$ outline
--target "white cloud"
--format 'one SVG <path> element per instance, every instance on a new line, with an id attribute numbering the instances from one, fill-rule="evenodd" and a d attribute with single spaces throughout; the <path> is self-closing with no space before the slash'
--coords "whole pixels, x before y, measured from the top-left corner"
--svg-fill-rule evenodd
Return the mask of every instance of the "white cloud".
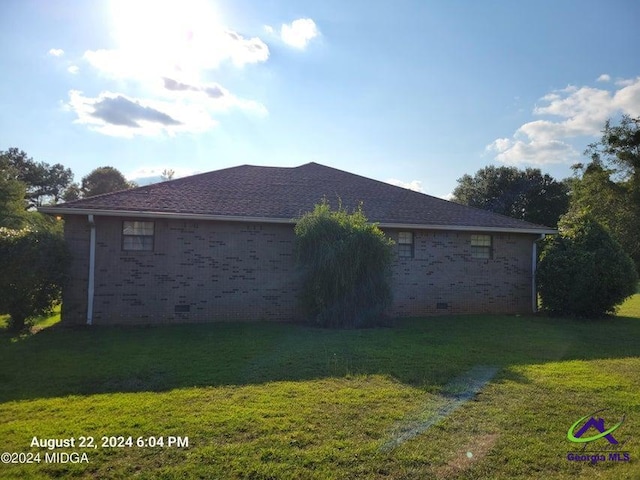
<path id="1" fill-rule="evenodd" d="M 422 185 L 422 181 L 414 180 L 407 182 L 398 179 L 392 178 L 386 180 L 386 183 L 404 188 L 418 192 L 425 193 Z"/>
<path id="2" fill-rule="evenodd" d="M 577 158 L 579 154 L 570 144 L 557 140 L 533 140 L 529 141 L 517 140 L 513 140 L 506 144 L 502 143 L 496 144 L 502 139 L 498 139 L 488 146 L 486 150 L 496 152 L 495 159 L 509 165 L 528 164 L 541 165 L 557 163 L 569 163 Z"/>
<path id="3" fill-rule="evenodd" d="M 261 116 L 268 115 L 267 109 L 261 103 L 241 98 L 214 84 L 197 86 L 165 80 L 165 87 L 169 97 L 165 99 L 148 98 L 144 99 L 133 98 L 121 93 L 104 92 L 93 98 L 84 96 L 78 91 L 70 91 L 67 107 L 77 115 L 76 123 L 84 124 L 93 130 L 112 136 L 120 136 L 130 138 L 137 135 L 152 136 L 164 134 L 171 135 L 184 132 L 196 133 L 206 131 L 218 125 L 218 121 L 213 117 L 217 113 L 225 113 L 232 109 L 237 109 Z M 177 91 L 166 88 L 167 83 Z M 170 95 L 177 93 L 178 97 Z"/>
<path id="4" fill-rule="evenodd" d="M 615 82 L 616 85 L 621 87 L 628 86 L 634 84 L 636 80 L 634 79 L 617 79 Z"/>
<path id="5" fill-rule="evenodd" d="M 229 59 L 236 66 L 241 67 L 247 64 L 266 62 L 269 57 L 269 50 L 267 45 L 258 37 L 248 38 L 244 38 L 241 34 L 228 30 L 224 32 L 228 38 L 224 40 L 219 41 L 219 51 L 216 53 L 220 59 L 219 62 Z"/>
<path id="6" fill-rule="evenodd" d="M 486 147 L 488 151 L 492 150 L 498 152 L 503 152 L 507 150 L 511 146 L 512 142 L 510 139 L 506 138 L 499 138 Z"/>
<path id="7" fill-rule="evenodd" d="M 165 166 L 147 166 L 139 167 L 124 175 L 129 180 L 133 180 L 140 184 L 146 184 L 156 182 L 162 180 L 160 178 L 165 170 L 173 170 L 174 174 L 173 179 L 185 177 L 199 173 L 197 170 L 167 165 Z"/>
<path id="8" fill-rule="evenodd" d="M 319 32 L 315 23 L 312 19 L 306 18 L 302 18 L 293 21 L 291 24 L 283 24 L 280 31 L 281 39 L 287 44 L 292 47 L 300 49 L 304 49 L 312 39 L 318 36 Z"/>
<path id="9" fill-rule="evenodd" d="M 79 73 L 79 67 L 75 65 L 72 65 L 68 67 L 67 70 L 69 73 L 74 74 L 74 75 Z"/>
<path id="10" fill-rule="evenodd" d="M 450 201 L 454 201 L 455 197 L 456 196 L 452 193 L 454 192 L 451 192 L 441 197 L 438 197 L 444 200 Z"/>
<path id="11" fill-rule="evenodd" d="M 216 69 L 226 60 L 238 68 L 248 64 L 265 62 L 269 57 L 269 48 L 259 37 L 247 38 L 230 30 L 213 29 L 205 34 L 189 40 L 170 45 L 158 45 L 150 50 L 145 44 L 142 49 L 135 46 L 129 48 L 89 50 L 85 52 L 84 59 L 105 75 L 116 78 L 126 78 L 145 82 L 161 76 L 179 76 L 190 79 L 200 79 L 205 71 Z"/>
<path id="12" fill-rule="evenodd" d="M 268 113 L 264 105 L 254 100 L 241 98 L 219 84 L 202 81 L 223 64 L 238 68 L 267 61 L 270 53 L 267 45 L 259 37 L 243 35 L 221 24 L 211 3 L 205 0 L 135 0 L 112 0 L 112 29 L 116 47 L 84 51 L 83 60 L 104 77 L 117 80 L 121 93 L 104 91 L 96 97 L 85 97 L 79 92 L 71 92 L 68 107 L 78 115 L 77 122 L 102 133 L 130 137 L 137 135 L 155 135 L 206 131 L 219 123 L 214 116 L 234 109 L 262 116 Z"/>
<path id="13" fill-rule="evenodd" d="M 634 117 L 640 116 L 640 77 L 637 77 L 634 82 L 631 82 L 623 86 L 620 90 L 616 91 L 613 97 L 613 105 L 622 112 L 631 116 Z"/>
<path id="14" fill-rule="evenodd" d="M 597 79 L 598 82 L 610 82 L 611 78 L 610 75 L 606 74 L 601 74 Z"/>
<path id="15" fill-rule="evenodd" d="M 75 123 L 87 125 L 90 129 L 107 135 L 131 138 L 136 135 L 151 136 L 165 133 L 169 135 L 185 131 L 194 132 L 207 130 L 215 126 L 217 122 L 213 120 L 207 111 L 194 105 L 184 105 L 154 100 L 139 100 L 131 98 L 125 95 L 111 92 L 103 92 L 97 97 L 84 97 L 80 91 L 70 91 L 67 107 L 78 115 Z"/>
<path id="16" fill-rule="evenodd" d="M 255 114 L 259 116 L 266 116 L 268 112 L 265 106 L 258 102 L 251 100 L 241 98 L 236 96 L 217 83 L 203 84 L 181 82 L 175 79 L 167 77 L 162 77 L 162 92 L 157 93 L 170 99 L 185 104 L 198 105 L 212 113 L 226 112 L 232 109 L 238 109 Z"/>
<path id="17" fill-rule="evenodd" d="M 564 89 L 549 93 L 540 99 L 541 104 L 534 108 L 532 114 L 552 118 L 532 121 L 524 124 L 517 129 L 512 138 L 498 138 L 487 146 L 487 151 L 494 153 L 496 160 L 512 165 L 521 164 L 530 164 L 539 165 L 553 163 L 572 163 L 580 156 L 570 142 L 578 137 L 594 137 L 599 135 L 606 120 L 620 113 L 636 116 L 640 114 L 640 77 L 623 82 L 616 82 L 618 89 L 613 91 L 599 88 L 570 86 Z"/>
<path id="18" fill-rule="evenodd" d="M 64 51 L 65 50 L 52 48 L 48 51 L 49 55 L 51 55 L 57 57 L 64 55 Z"/>
<path id="19" fill-rule="evenodd" d="M 563 122 L 548 122 L 559 128 L 559 135 L 567 137 L 573 137 L 583 135 L 595 135 L 600 131 L 604 123 L 617 109 L 612 101 L 613 95 L 607 90 L 585 87 L 577 88 L 572 86 L 551 95 L 544 96 L 542 100 L 547 101 L 548 105 L 534 108 L 534 115 L 548 115 L 565 118 Z"/>
<path id="20" fill-rule="evenodd" d="M 119 64 L 129 65 L 134 61 L 142 62 L 144 68 L 163 75 L 172 74 L 179 70 L 187 75 L 200 73 L 201 71 L 218 67 L 223 61 L 229 61 L 240 67 L 246 64 L 264 62 L 269 58 L 269 48 L 259 37 L 247 37 L 228 28 L 222 24 L 213 4 L 205 0 L 137 0 L 133 2 L 129 0 L 112 0 L 112 19 L 115 38 L 120 46 L 110 54 L 112 61 L 116 56 Z M 138 67 L 133 70 L 138 74 L 142 68 Z"/>

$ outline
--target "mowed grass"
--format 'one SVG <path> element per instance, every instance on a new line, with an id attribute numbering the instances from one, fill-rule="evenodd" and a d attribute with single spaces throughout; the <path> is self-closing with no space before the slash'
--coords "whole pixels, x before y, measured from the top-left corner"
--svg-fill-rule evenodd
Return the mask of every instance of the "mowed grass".
<path id="1" fill-rule="evenodd" d="M 119 328 L 61 328 L 58 324 L 28 336 L 16 337 L 0 332 L 0 452 L 40 452 L 42 462 L 28 465 L 0 464 L 0 479 L 46 478 L 246 478 L 259 479 L 318 478 L 554 479 L 563 478 L 638 479 L 640 470 L 640 295 L 634 296 L 619 310 L 618 317 L 589 321 L 543 317 L 469 316 L 401 320 L 389 328 L 336 331 L 284 324 L 249 323 Z M 631 456 L 631 462 L 568 462 L 566 453 L 577 448 L 566 439 L 568 428 L 581 417 L 601 409 L 609 428 L 625 413 L 626 421 L 614 434 Z M 461 404 L 428 429 L 423 428 L 455 397 L 450 383 L 477 366 L 497 367 L 499 373 L 470 401 Z M 94 437 L 97 448 L 59 448 L 55 452 L 86 452 L 90 463 L 69 464 L 46 463 L 43 456 L 52 450 L 29 446 L 33 437 L 46 438 Z M 162 438 L 165 446 L 102 447 L 102 437 Z M 188 448 L 167 445 L 168 437 L 188 438 Z M 415 432 L 394 448 L 384 447 L 408 431 Z M 593 445 L 608 447 L 606 439 Z"/>
<path id="2" fill-rule="evenodd" d="M 35 333 L 45 328 L 47 328 L 56 324 L 61 321 L 61 305 L 56 305 L 50 315 L 47 315 L 33 319 L 31 323 L 30 333 Z M 1 331 L 7 328 L 9 320 L 9 315 L 0 315 L 0 331 Z"/>

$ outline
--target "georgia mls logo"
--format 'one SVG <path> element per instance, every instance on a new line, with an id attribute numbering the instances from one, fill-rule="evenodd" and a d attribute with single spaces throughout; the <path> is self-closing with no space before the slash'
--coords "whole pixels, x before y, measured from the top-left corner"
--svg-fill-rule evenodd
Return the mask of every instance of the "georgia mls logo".
<path id="1" fill-rule="evenodd" d="M 596 418 L 595 415 L 606 410 L 600 410 L 585 416 L 575 422 L 569 429 L 567 433 L 567 437 L 569 441 L 577 443 L 583 443 L 592 442 L 604 438 L 611 444 L 618 445 L 618 440 L 611 434 L 622 425 L 625 419 L 624 414 L 620 422 L 608 429 L 605 428 L 604 418 Z M 584 437 L 584 434 L 593 428 L 599 432 L 599 433 L 595 435 Z M 578 431 L 575 431 L 580 424 L 581 426 Z M 588 417 L 589 419 L 585 422 Z"/>
<path id="2" fill-rule="evenodd" d="M 606 410 L 600 410 L 579 419 L 569 428 L 567 435 L 567 439 L 575 444 L 581 444 L 582 448 L 578 451 L 571 452 L 567 452 L 567 460 L 577 462 L 589 462 L 595 465 L 600 462 L 629 462 L 631 458 L 629 450 L 622 451 L 628 439 L 625 439 L 621 442 L 612 434 L 621 427 L 625 420 L 625 415 L 623 415 L 620 421 L 614 425 L 607 428 L 604 419 L 597 414 Z M 605 439 L 608 443 L 603 442 L 595 443 L 593 448 L 586 448 L 592 442 L 596 442 L 601 439 Z"/>

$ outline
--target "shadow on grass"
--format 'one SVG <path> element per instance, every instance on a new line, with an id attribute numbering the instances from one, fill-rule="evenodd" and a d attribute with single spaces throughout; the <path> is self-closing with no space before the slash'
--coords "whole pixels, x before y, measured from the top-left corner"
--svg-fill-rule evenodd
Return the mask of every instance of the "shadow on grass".
<path id="1" fill-rule="evenodd" d="M 364 374 L 381 374 L 436 393 L 454 377 L 477 365 L 495 365 L 502 369 L 506 366 L 578 359 L 589 360 L 640 356 L 640 319 L 620 317 L 586 321 L 540 317 L 491 316 L 461 316 L 399 320 L 394 327 L 359 330 L 326 330 L 291 324 L 239 323 L 143 327 L 85 327 L 70 329 L 56 325 L 36 334 L 16 340 L 6 333 L 0 333 L 0 402 L 46 397 L 117 392 L 161 391 L 194 386 L 245 385 L 287 380 L 293 381 Z"/>

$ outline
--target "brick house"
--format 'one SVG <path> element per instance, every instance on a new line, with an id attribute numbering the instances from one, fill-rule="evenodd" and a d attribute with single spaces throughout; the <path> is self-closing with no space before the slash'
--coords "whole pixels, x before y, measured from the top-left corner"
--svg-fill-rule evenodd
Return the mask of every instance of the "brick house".
<path id="1" fill-rule="evenodd" d="M 454 203 L 314 163 L 292 168 L 241 166 L 42 208 L 45 213 L 65 217 L 65 237 L 73 253 L 72 280 L 63 293 L 63 323 L 107 324 L 214 321 L 219 320 L 293 320 L 301 317 L 296 298 L 299 281 L 294 256 L 294 221 L 325 197 L 334 207 L 339 199 L 350 211 L 362 202 L 364 213 L 395 241 L 392 284 L 394 298 L 389 314 L 395 316 L 415 316 L 452 313 L 527 313 L 536 309 L 534 276 L 537 240 L 556 230 Z"/>

